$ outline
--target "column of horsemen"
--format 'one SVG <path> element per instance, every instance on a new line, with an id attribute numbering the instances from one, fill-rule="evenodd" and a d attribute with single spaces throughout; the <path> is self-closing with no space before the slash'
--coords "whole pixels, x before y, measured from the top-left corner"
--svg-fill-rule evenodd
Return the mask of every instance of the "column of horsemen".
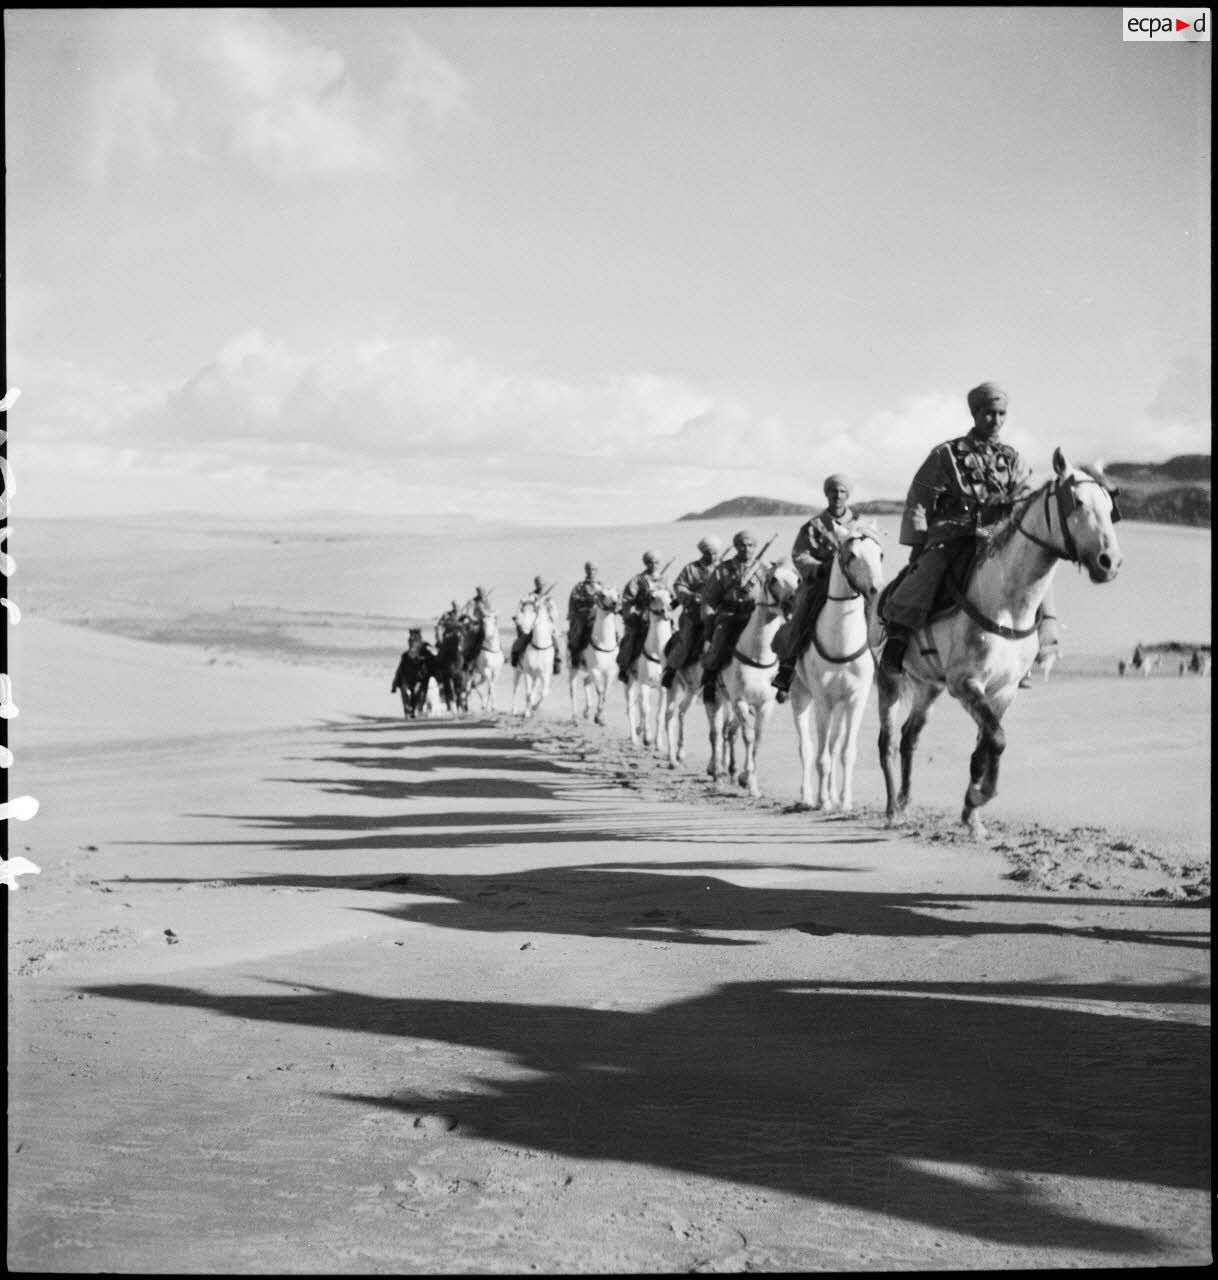
<path id="1" fill-rule="evenodd" d="M 995 522 L 1010 512 L 1015 502 L 1029 493 L 1030 468 L 1014 448 L 1000 439 L 1007 408 L 1007 393 L 990 381 L 969 390 L 967 401 L 974 427 L 934 448 L 913 476 L 901 520 L 899 542 L 910 549 L 909 563 L 886 592 L 880 607 L 886 638 L 878 660 L 883 670 L 899 674 L 910 638 L 943 603 L 943 588 L 949 579 L 959 584 Z M 726 549 L 714 534 L 698 539 L 698 556 L 679 569 L 670 591 L 680 609 L 679 622 L 663 656 L 663 687 L 670 688 L 678 671 L 701 655 L 703 697 L 713 706 L 716 682 L 762 593 L 772 563 L 750 530 L 740 530 Z M 789 553 L 802 581 L 791 605 L 788 623 L 774 639 L 779 665 L 772 682 L 778 703 L 786 701 L 800 658 L 812 642 L 817 615 L 825 604 L 833 561 L 842 542 L 856 528 L 857 518 L 849 504 L 853 484 L 843 473 L 833 473 L 824 480 L 825 507 L 799 527 Z M 654 551 L 643 553 L 642 570 L 630 578 L 620 593 L 621 636 L 616 658 L 619 677 L 624 684 L 645 646 L 650 601 L 667 582 L 669 564 L 661 567 Z M 595 610 L 607 600 L 596 563 L 588 561 L 567 602 L 567 661 L 576 670 L 590 641 Z M 464 606 L 453 604 L 434 624 L 437 652 L 454 645 L 465 652 L 491 607 L 488 593 L 480 586 Z M 1043 657 L 1059 643 L 1051 589 L 1038 616 L 1040 653 Z M 552 610 L 553 587 L 537 577 L 521 605 Z M 515 667 L 530 638 L 518 623 L 510 661 Z M 559 650 L 555 647 L 553 672 L 563 668 Z"/>

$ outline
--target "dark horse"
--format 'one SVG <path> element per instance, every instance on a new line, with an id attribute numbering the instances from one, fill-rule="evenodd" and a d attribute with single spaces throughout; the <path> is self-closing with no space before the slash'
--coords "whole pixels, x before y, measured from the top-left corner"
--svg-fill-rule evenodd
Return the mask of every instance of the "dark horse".
<path id="1" fill-rule="evenodd" d="M 464 619 L 461 624 L 451 625 L 441 632 L 432 668 L 442 699 L 447 710 L 468 711 L 468 662 L 467 657 L 470 647 L 469 628 Z"/>
<path id="2" fill-rule="evenodd" d="M 422 713 L 425 705 L 429 683 L 432 678 L 436 655 L 429 645 L 423 640 L 421 630 L 417 628 L 411 628 L 408 634 L 408 650 L 402 653 L 391 688 L 391 692 L 400 692 L 404 714 L 407 719 L 413 719 Z"/>

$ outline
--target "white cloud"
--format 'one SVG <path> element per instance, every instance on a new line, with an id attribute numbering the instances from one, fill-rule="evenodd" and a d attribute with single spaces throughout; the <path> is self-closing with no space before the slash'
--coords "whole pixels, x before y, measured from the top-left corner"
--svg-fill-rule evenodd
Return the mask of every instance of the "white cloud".
<path id="1" fill-rule="evenodd" d="M 380 50 L 384 65 L 375 84 L 367 73 L 358 78 L 339 49 L 314 44 L 292 29 L 274 10 L 108 10 L 104 23 L 87 24 L 89 56 L 84 74 L 87 129 L 84 162 L 89 177 L 100 183 L 118 169 L 141 170 L 170 158 L 206 164 L 232 160 L 284 180 L 394 175 L 407 168 L 436 127 L 469 107 L 469 85 L 459 70 L 403 23 Z M 80 91 L 76 75 L 66 85 L 68 92 Z"/>
<path id="2" fill-rule="evenodd" d="M 60 462 L 70 471 L 86 462 L 100 474 L 145 472 L 162 501 L 219 484 L 234 502 L 336 506 L 402 502 L 449 510 L 461 495 L 488 515 L 545 523 L 664 519 L 746 493 L 819 503 L 823 476 L 838 470 L 853 476 L 856 499 L 903 497 L 913 472 L 934 445 L 968 428 L 968 413 L 958 393 L 929 392 L 854 422 L 830 419 L 811 427 L 756 413 L 743 403 L 715 396 L 678 379 L 639 372 L 589 386 L 495 369 L 440 338 L 376 337 L 318 352 L 301 352 L 250 330 L 236 335 L 180 387 L 107 386 L 66 365 L 53 370 L 54 401 L 34 382 L 19 419 L 24 442 L 58 446 Z M 1005 435 L 1043 476 L 1058 442 L 1080 451 L 1074 461 L 1091 461 L 1098 451 L 1078 432 L 1073 445 L 1022 423 L 1014 412 Z M 1176 443 L 1175 428 L 1167 428 L 1158 443 Z M 1177 452 L 1192 451 L 1182 427 Z M 49 465 L 52 454 L 43 450 L 34 469 Z M 1105 450 L 1108 460 L 1133 455 Z"/>

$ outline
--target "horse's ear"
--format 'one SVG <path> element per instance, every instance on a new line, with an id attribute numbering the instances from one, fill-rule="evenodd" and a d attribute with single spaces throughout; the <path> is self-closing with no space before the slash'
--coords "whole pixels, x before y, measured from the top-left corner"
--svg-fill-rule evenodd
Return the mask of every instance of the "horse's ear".
<path id="1" fill-rule="evenodd" d="M 1055 473 L 1059 476 L 1063 476 L 1069 467 L 1059 445 L 1053 452 L 1052 462 Z"/>

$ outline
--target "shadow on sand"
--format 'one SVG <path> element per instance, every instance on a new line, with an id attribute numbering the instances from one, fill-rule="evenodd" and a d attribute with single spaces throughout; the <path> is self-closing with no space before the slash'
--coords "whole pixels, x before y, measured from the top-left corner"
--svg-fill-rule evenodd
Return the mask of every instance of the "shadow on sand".
<path id="1" fill-rule="evenodd" d="M 479 1078 L 478 1088 L 426 1095 L 409 1076 L 382 1095 L 332 1094 L 359 1107 L 445 1115 L 463 1135 L 586 1159 L 630 1162 L 723 1179 L 896 1217 L 1005 1244 L 1143 1254 L 1150 1260 L 1160 1246 L 1155 1231 L 1090 1219 L 1043 1198 L 1038 1184 L 1049 1176 L 1140 1182 L 1201 1190 L 1208 1186 L 1208 1031 L 1201 1027 L 1101 1012 L 1010 1003 L 1016 997 L 1162 1002 L 1180 996 L 1178 988 L 965 984 L 791 984 L 747 981 L 642 1013 L 522 1004 L 381 997 L 312 986 L 304 994 L 223 996 L 185 987 L 139 984 L 84 987 L 93 996 L 206 1010 L 222 1016 L 426 1040 L 501 1054 L 531 1073 L 527 1078 Z"/>

